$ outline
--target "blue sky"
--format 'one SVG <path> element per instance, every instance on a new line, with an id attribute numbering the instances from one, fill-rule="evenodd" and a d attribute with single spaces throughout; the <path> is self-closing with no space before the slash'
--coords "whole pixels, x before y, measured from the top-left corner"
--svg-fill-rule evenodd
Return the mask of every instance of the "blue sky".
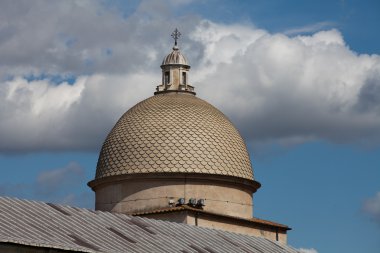
<path id="1" fill-rule="evenodd" d="M 289 244 L 297 248 L 304 248 L 311 252 L 378 252 L 380 248 L 380 39 L 377 26 L 380 22 L 380 1 L 189 1 L 105 1 L 39 1 L 1 2 L 0 7 L 0 126 L 0 167 L 3 175 L 0 179 L 0 195 L 11 196 L 88 207 L 92 207 L 93 195 L 86 183 L 94 177 L 98 153 L 105 136 L 121 114 L 139 101 L 151 95 L 160 79 L 160 61 L 170 50 L 172 43 L 170 33 L 176 26 L 182 31 L 181 50 L 189 58 L 192 69 L 190 78 L 200 97 L 209 101 L 229 116 L 246 139 L 253 162 L 255 177 L 263 186 L 254 196 L 255 216 L 284 223 L 293 228 L 289 233 Z"/>

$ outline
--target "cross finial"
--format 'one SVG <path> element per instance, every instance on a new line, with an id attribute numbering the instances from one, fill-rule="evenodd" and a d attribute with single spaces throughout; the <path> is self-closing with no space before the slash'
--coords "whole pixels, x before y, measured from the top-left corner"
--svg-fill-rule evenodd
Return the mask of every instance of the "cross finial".
<path id="1" fill-rule="evenodd" d="M 175 41 L 175 46 L 177 46 L 177 40 L 180 38 L 181 34 L 178 30 L 177 27 L 171 35 L 171 36 Z"/>

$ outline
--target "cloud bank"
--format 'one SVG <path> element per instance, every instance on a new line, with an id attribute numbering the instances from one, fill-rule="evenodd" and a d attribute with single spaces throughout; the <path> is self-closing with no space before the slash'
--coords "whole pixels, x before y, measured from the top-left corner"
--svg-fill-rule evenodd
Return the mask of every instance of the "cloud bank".
<path id="1" fill-rule="evenodd" d="M 89 208 L 93 208 L 94 197 L 90 190 L 81 192 L 76 189 L 86 184 L 85 171 L 77 162 L 71 162 L 60 168 L 54 168 L 49 170 L 41 171 L 36 177 L 32 183 L 4 183 L 0 185 L 0 195 L 3 195 L 21 198 L 31 199 L 35 199 L 40 201 L 58 203 L 62 204 Z"/>
<path id="2" fill-rule="evenodd" d="M 375 196 L 366 200 L 364 203 L 362 208 L 365 213 L 374 221 L 380 225 L 380 192 L 377 192 Z"/>
<path id="3" fill-rule="evenodd" d="M 0 119 L 0 152 L 28 152 L 50 150 L 98 150 L 107 133 L 123 113 L 137 102 L 152 95 L 155 87 L 161 80 L 160 64 L 163 57 L 170 52 L 172 44 L 169 35 L 178 23 L 183 36 L 179 46 L 192 65 L 190 81 L 196 88 L 198 96 L 212 103 L 232 119 L 249 143 L 256 145 L 270 143 L 287 145 L 315 140 L 323 140 L 336 143 L 348 143 L 376 145 L 380 144 L 380 55 L 359 54 L 351 50 L 338 30 L 333 29 L 316 32 L 310 36 L 298 35 L 272 34 L 251 24 L 219 24 L 189 13 L 176 16 L 176 10 L 189 3 L 184 1 L 167 8 L 163 1 L 143 1 L 127 15 L 97 1 L 20 1 L 16 7 L 11 1 L 2 1 L 0 5 Z"/>
<path id="4" fill-rule="evenodd" d="M 313 248 L 309 249 L 301 248 L 298 250 L 302 253 L 318 253 L 318 251 Z"/>

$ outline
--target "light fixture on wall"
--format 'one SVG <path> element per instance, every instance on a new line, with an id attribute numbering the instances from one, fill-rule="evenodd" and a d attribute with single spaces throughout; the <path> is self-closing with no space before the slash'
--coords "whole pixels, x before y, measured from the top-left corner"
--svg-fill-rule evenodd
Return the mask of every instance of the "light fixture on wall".
<path id="1" fill-rule="evenodd" d="M 184 205 L 185 203 L 185 198 L 179 198 L 178 201 L 178 205 Z"/>
<path id="2" fill-rule="evenodd" d="M 198 207 L 202 207 L 205 206 L 205 199 L 198 199 L 197 204 Z"/>
<path id="3" fill-rule="evenodd" d="M 195 198 L 191 198 L 190 197 L 189 202 L 188 204 L 194 206 L 197 204 L 197 200 Z"/>

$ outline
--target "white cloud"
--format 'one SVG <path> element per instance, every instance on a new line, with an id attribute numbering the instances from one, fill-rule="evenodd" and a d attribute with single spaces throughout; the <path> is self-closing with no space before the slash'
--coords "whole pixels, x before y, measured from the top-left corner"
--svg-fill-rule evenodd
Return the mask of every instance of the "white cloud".
<path id="1" fill-rule="evenodd" d="M 0 124 L 0 131 L 2 135 L 2 142 L 0 142 L 0 149 L 4 152 L 13 152 L 25 150 L 72 150 L 78 149 L 93 150 L 98 148 L 105 136 L 119 116 L 128 108 L 143 98 L 154 93 L 146 86 L 138 85 L 142 83 L 152 83 L 152 77 L 148 74 L 132 74 L 130 75 L 96 75 L 79 77 L 73 85 L 64 84 L 56 85 L 46 80 L 29 82 L 22 78 L 18 78 L 0 85 L 0 96 L 1 102 L 0 113 L 2 120 Z"/>
<path id="2" fill-rule="evenodd" d="M 0 16 L 0 39 L 0 77 L 6 77 L 10 75 L 43 74 L 72 74 L 76 75 L 113 73 L 120 74 L 130 73 L 147 66 L 156 67 L 161 59 L 156 58 L 156 53 L 168 48 L 164 42 L 170 41 L 170 37 L 166 36 L 172 31 L 175 18 L 169 19 L 163 17 L 170 17 L 174 15 L 173 11 L 165 1 L 142 1 L 137 9 L 125 19 L 118 10 L 103 5 L 101 0 L 87 0 L 55 1 L 37 0 L 32 3 L 27 0 L 19 0 L 16 5 L 12 0 L 1 1 Z M 194 23 L 198 19 L 193 16 L 181 17 L 181 29 L 186 30 L 190 23 Z M 180 8 L 189 1 L 183 1 L 175 4 L 172 8 Z"/>
<path id="3" fill-rule="evenodd" d="M 69 164 L 64 167 L 50 170 L 42 171 L 38 176 L 36 180 L 36 187 L 39 194 L 48 195 L 53 195 L 62 188 L 74 185 L 76 185 L 80 182 L 84 181 L 84 170 L 78 163 L 74 162 L 70 162 Z"/>
<path id="4" fill-rule="evenodd" d="M 296 35 L 304 33 L 314 33 L 323 30 L 328 29 L 337 25 L 333 22 L 325 21 L 321 22 L 319 22 L 312 24 L 307 25 L 300 27 L 293 28 L 285 30 L 283 33 L 290 36 L 292 35 Z"/>
<path id="5" fill-rule="evenodd" d="M 265 33 L 250 41 L 241 41 L 239 48 L 241 53 L 236 53 L 227 60 L 216 64 L 215 71 L 196 77 L 203 86 L 199 85 L 198 90 L 201 95 L 205 94 L 210 101 L 229 115 L 238 125 L 246 137 L 257 142 L 279 142 L 306 141 L 312 139 L 322 139 L 335 142 L 373 142 L 378 144 L 380 134 L 379 93 L 370 92 L 377 90 L 380 85 L 380 57 L 376 55 L 359 55 L 349 49 L 345 44 L 340 33 L 335 30 L 319 32 L 311 36 L 300 36 L 292 38 L 279 34 L 271 34 Z M 229 48 L 210 42 L 207 47 L 216 47 L 215 51 L 225 52 Z M 234 33 L 235 29 L 232 25 L 229 31 L 239 38 L 238 32 Z M 251 28 L 251 33 L 263 33 Z M 199 68 L 208 68 L 205 63 Z M 371 99 L 363 95 L 369 93 Z M 214 28 L 219 25 L 208 24 Z M 365 106 L 370 100 L 372 105 Z M 360 110 L 363 106 L 368 110 Z"/>
<path id="6" fill-rule="evenodd" d="M 40 171 L 36 177 L 32 179 L 31 183 L 19 183 L 5 182 L 0 185 L 0 195 L 4 195 L 21 198 L 34 199 L 46 202 L 50 202 L 83 207 L 93 208 L 94 198 L 94 194 L 90 189 L 80 190 L 80 187 L 86 184 L 88 179 L 86 177 L 84 168 L 76 162 L 69 162 L 68 164 L 62 167 Z"/>
<path id="7" fill-rule="evenodd" d="M 211 22 L 192 15 L 174 16 L 175 10 L 188 0 L 166 9 L 163 1 L 143 1 L 127 18 L 115 10 L 93 1 L 34 1 L 20 1 L 16 9 L 11 1 L 2 1 L 0 8 L 0 103 L 0 152 L 11 152 L 51 150 L 94 150 L 99 148 L 107 133 L 121 115 L 138 101 L 151 95 L 161 78 L 160 63 L 165 54 L 169 53 L 171 45 L 170 34 L 180 19 L 182 37 L 179 45 L 192 64 L 190 80 L 195 87 L 199 97 L 204 98 L 226 113 L 236 124 L 248 141 L 256 144 L 271 143 L 290 144 L 321 139 L 337 143 L 347 142 L 379 145 L 380 138 L 380 56 L 359 54 L 349 49 L 338 30 L 321 31 L 308 36 L 289 37 L 283 34 L 272 34 L 248 24 L 220 24 Z M 50 76 L 72 76 L 76 78 L 73 84 L 52 82 Z M 39 78 L 30 80 L 31 74 Z"/>
<path id="8" fill-rule="evenodd" d="M 53 200 L 54 203 L 65 205 L 72 206 L 87 208 L 93 209 L 94 207 L 94 194 L 90 192 L 86 191 L 87 192 L 75 193 L 69 193 L 65 196 Z"/>
<path id="9" fill-rule="evenodd" d="M 318 251 L 313 248 L 309 249 L 301 248 L 298 250 L 302 253 L 318 253 Z"/>
<path id="10" fill-rule="evenodd" d="M 366 200 L 363 205 L 363 211 L 368 214 L 371 218 L 372 219 L 379 224 L 380 224 L 380 192 L 377 192 L 375 196 Z"/>

